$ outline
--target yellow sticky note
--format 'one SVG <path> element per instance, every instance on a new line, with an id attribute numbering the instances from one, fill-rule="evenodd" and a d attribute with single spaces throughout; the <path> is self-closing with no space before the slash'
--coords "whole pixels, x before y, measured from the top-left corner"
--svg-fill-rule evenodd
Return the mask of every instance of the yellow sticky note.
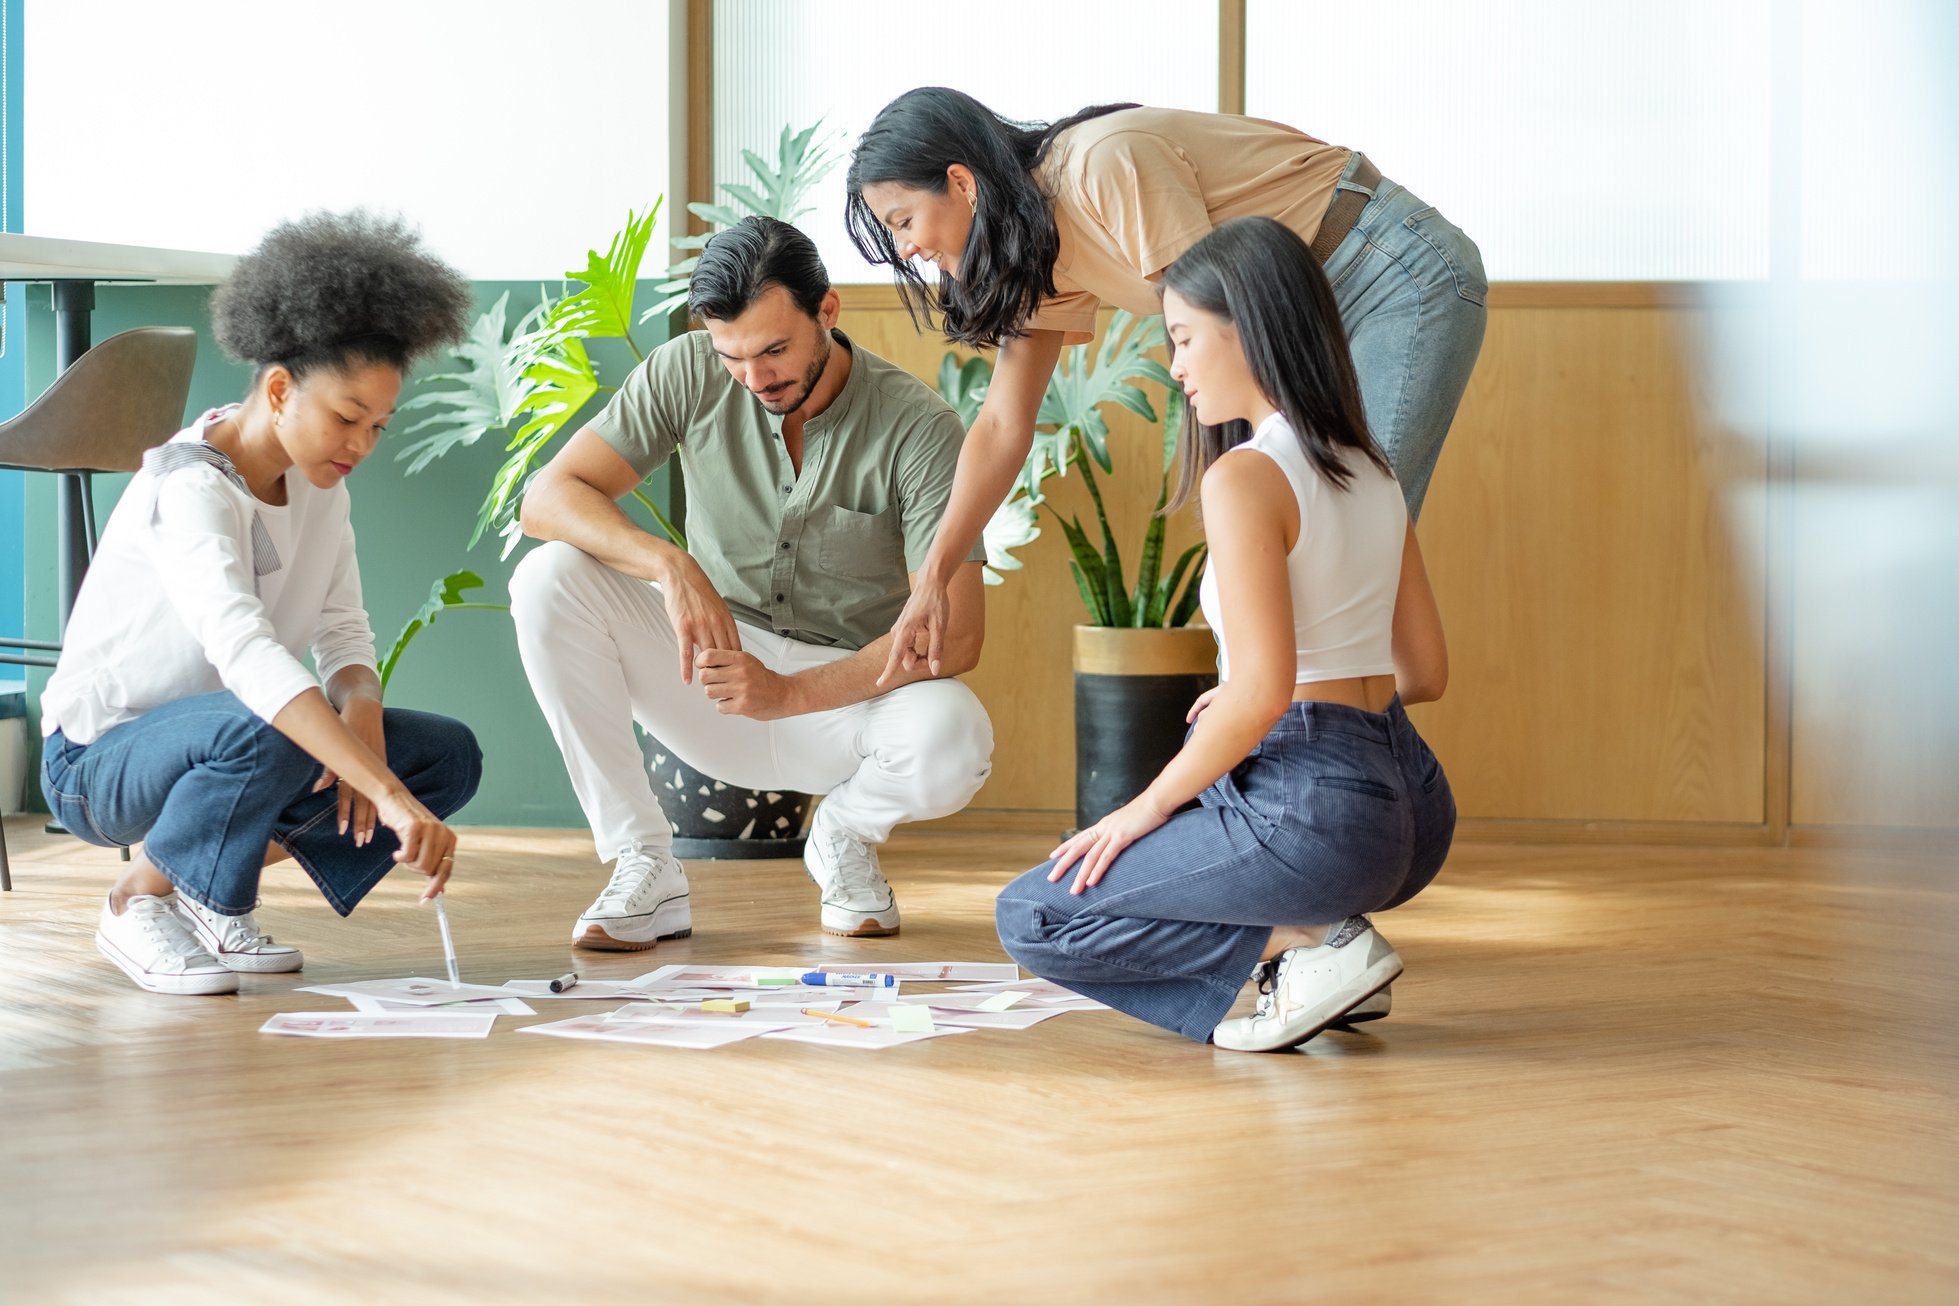
<path id="1" fill-rule="evenodd" d="M 891 1012 L 893 1029 L 898 1032 L 911 1033 L 933 1033 L 937 1031 L 928 1007 L 923 1005 L 899 1004 L 892 1007 Z"/>
<path id="2" fill-rule="evenodd" d="M 1030 995 L 1026 993 L 1017 991 L 1000 992 L 979 1004 L 979 1010 L 992 1012 L 1005 1011 Z"/>
<path id="3" fill-rule="evenodd" d="M 744 999 L 717 998 L 704 1000 L 701 1004 L 701 1011 L 737 1014 L 747 1012 L 750 1008 L 750 1002 Z"/>

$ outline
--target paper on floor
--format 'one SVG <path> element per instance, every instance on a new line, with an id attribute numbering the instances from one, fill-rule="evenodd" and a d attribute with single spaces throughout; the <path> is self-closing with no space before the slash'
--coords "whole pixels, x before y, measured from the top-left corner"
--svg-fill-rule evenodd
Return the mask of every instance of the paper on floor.
<path id="1" fill-rule="evenodd" d="M 787 1027 L 782 1024 L 725 1017 L 712 1022 L 662 1023 L 641 1019 L 608 1019 L 602 1015 L 586 1015 L 567 1020 L 524 1027 L 520 1032 L 570 1038 L 706 1050 L 757 1037 Z"/>
<path id="2" fill-rule="evenodd" d="M 497 1017 L 495 1012 L 424 1011 L 379 1013 L 283 1013 L 272 1017 L 259 1030 L 263 1033 L 321 1038 L 391 1038 L 414 1037 L 454 1038 L 484 1038 L 489 1035 Z"/>
<path id="3" fill-rule="evenodd" d="M 511 991 L 503 988 L 470 984 L 451 985 L 444 979 L 415 978 L 366 980 L 346 983 L 306 986 L 295 991 L 350 998 L 359 995 L 414 1006 L 434 1006 L 454 1003 L 498 1000 L 512 997 Z"/>
<path id="4" fill-rule="evenodd" d="M 576 1001 L 627 1001 L 647 998 L 649 994 L 634 981 L 596 980 L 583 980 L 561 993 L 552 993 L 549 988 L 550 980 L 510 980 L 503 987 L 528 999 L 551 1001 L 567 1000 Z"/>
<path id="5" fill-rule="evenodd" d="M 434 1012 L 442 1009 L 376 998 L 365 995 L 357 994 L 346 998 L 356 1011 L 377 1013 L 384 1012 Z M 494 1007 L 499 1014 L 522 1016 L 537 1016 L 537 1011 L 519 998 L 506 997 L 497 1000 L 466 1004 L 471 1007 Z"/>
<path id="6" fill-rule="evenodd" d="M 1019 968 L 1012 963 L 941 962 L 880 963 L 875 961 L 849 964 L 824 964 L 809 968 L 824 973 L 855 973 L 872 972 L 892 975 L 901 980 L 919 982 L 983 981 L 1012 981 L 1019 977 Z"/>
<path id="7" fill-rule="evenodd" d="M 930 1033 L 909 1033 L 897 1031 L 885 1023 L 868 1028 L 832 1022 L 822 1022 L 777 1031 L 762 1035 L 767 1040 L 784 1040 L 828 1046 L 873 1049 L 887 1048 L 922 1040 L 974 1032 L 969 1029 L 940 1026 Z"/>
<path id="8" fill-rule="evenodd" d="M 998 993 L 1008 991 L 1019 991 L 1025 994 L 1023 1001 L 1037 1005 L 1058 1006 L 1066 1010 L 1110 1010 L 1106 1005 L 1081 995 L 1052 982 L 1037 978 L 1023 980 L 982 983 L 958 984 L 953 986 L 957 991 L 973 993 Z"/>
<path id="9" fill-rule="evenodd" d="M 684 986 L 708 988 L 738 988 L 743 989 L 763 987 L 763 980 L 787 980 L 794 984 L 809 967 L 671 964 L 642 975 L 631 981 L 635 986 L 647 989 Z"/>
<path id="10" fill-rule="evenodd" d="M 1064 1008 L 1031 1006 L 1007 1010 L 991 1010 L 975 1006 L 945 1007 L 928 999 L 915 999 L 903 1003 L 874 1006 L 859 1004 L 843 1007 L 839 1014 L 874 1021 L 879 1024 L 902 1028 L 900 1012 L 927 1011 L 938 1027 L 952 1026 L 960 1028 L 1022 1030 L 1067 1013 Z"/>

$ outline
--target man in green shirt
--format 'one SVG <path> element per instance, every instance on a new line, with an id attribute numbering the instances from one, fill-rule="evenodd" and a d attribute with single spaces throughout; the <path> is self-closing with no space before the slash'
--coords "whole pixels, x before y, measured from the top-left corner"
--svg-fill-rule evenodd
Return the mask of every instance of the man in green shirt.
<path id="1" fill-rule="evenodd" d="M 804 862 L 821 891 L 821 927 L 853 937 L 896 934 L 900 915 L 875 853 L 896 824 L 950 814 L 964 807 L 988 775 L 993 734 L 983 706 L 954 676 L 976 665 L 984 636 L 980 551 L 958 573 L 943 660 L 881 683 L 890 633 L 946 505 L 964 431 L 956 415 L 931 389 L 835 330 L 840 305 L 812 241 L 790 225 L 757 216 L 713 238 L 691 280 L 690 309 L 706 325 L 653 351 L 594 421 L 576 434 L 528 487 L 521 516 L 525 534 L 546 542 L 523 558 L 509 586 L 522 659 L 612 879 L 574 927 L 573 943 L 600 950 L 639 950 L 692 931 L 687 882 L 631 728 L 635 720 L 689 765 L 734 786 L 827 794 L 812 824 Z M 678 455 L 688 485 L 687 551 L 634 525 L 617 503 L 657 467 Z"/>

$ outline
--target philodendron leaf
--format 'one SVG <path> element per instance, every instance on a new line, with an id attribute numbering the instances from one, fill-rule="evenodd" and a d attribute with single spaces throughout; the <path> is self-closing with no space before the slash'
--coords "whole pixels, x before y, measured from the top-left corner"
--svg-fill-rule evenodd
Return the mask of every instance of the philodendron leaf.
<path id="1" fill-rule="evenodd" d="M 541 352 L 525 369 L 524 376 L 533 389 L 524 411 L 528 419 L 513 438 L 512 447 L 542 434 L 551 439 L 598 391 L 599 383 L 594 367 L 581 339 L 569 336 Z"/>
<path id="2" fill-rule="evenodd" d="M 728 206 L 697 202 L 686 205 L 691 214 L 719 227 L 731 226 L 739 222 L 744 215 Z M 684 238 L 690 240 L 705 240 L 705 236 Z"/>
<path id="3" fill-rule="evenodd" d="M 720 188 L 735 203 L 729 204 L 693 202 L 687 210 L 719 231 L 738 224 L 745 216 L 762 215 L 792 223 L 811 210 L 804 202 L 812 187 L 835 167 L 840 157 L 833 151 L 834 138 L 811 146 L 821 121 L 797 132 L 785 125 L 778 140 L 776 160 L 773 165 L 751 150 L 740 152 L 751 177 L 743 182 L 724 183 Z M 659 301 L 639 317 L 640 323 L 663 317 L 687 302 L 686 285 L 698 260 L 692 258 L 665 268 Z M 677 237 L 672 243 L 679 249 L 700 250 L 714 232 Z"/>
<path id="4" fill-rule="evenodd" d="M 642 217 L 630 212 L 625 226 L 616 234 L 605 256 L 588 250 L 586 268 L 568 272 L 566 276 L 583 283 L 583 288 L 561 301 L 557 313 L 562 324 L 589 338 L 627 338 L 633 321 L 632 308 L 640 267 L 661 206 L 657 198 Z"/>
<path id="5" fill-rule="evenodd" d="M 1013 497 L 1001 505 L 992 515 L 983 531 L 982 540 L 987 555 L 982 575 L 984 583 L 995 586 L 1004 582 L 1003 572 L 1022 569 L 1024 562 L 1010 551 L 1030 543 L 1040 535 L 1036 512 L 1038 502 L 1024 497 Z"/>
<path id="6" fill-rule="evenodd" d="M 961 362 L 956 353 L 948 351 L 942 359 L 938 379 L 938 391 L 959 417 L 963 425 L 970 427 L 977 416 L 991 382 L 993 370 L 992 364 L 984 358 L 974 357 Z"/>
<path id="7" fill-rule="evenodd" d="M 456 447 L 472 445 L 487 431 L 501 431 L 510 425 L 528 394 L 521 361 L 506 355 L 504 338 L 509 295 L 508 291 L 472 323 L 464 341 L 454 352 L 462 367 L 426 377 L 412 396 L 400 404 L 401 413 L 426 410 L 429 414 L 405 429 L 404 436 L 433 432 L 397 451 L 396 460 L 409 462 L 406 474 L 415 474 Z"/>
<path id="8" fill-rule="evenodd" d="M 1162 471 L 1166 478 L 1175 461 L 1183 424 L 1186 401 L 1181 387 L 1173 385 L 1167 391 L 1163 427 Z"/>
<path id="9" fill-rule="evenodd" d="M 422 629 L 433 624 L 442 612 L 453 607 L 488 608 L 507 610 L 507 605 L 472 603 L 467 598 L 467 591 L 484 587 L 485 582 L 476 572 L 461 570 L 450 574 L 435 582 L 427 599 L 410 619 L 380 662 L 378 673 L 384 691 L 403 652 Z"/>

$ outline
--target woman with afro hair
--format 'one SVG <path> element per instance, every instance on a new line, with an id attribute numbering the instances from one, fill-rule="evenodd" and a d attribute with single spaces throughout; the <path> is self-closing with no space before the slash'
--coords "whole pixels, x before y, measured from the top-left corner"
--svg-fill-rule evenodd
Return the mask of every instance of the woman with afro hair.
<path id="1" fill-rule="evenodd" d="M 298 971 L 302 954 L 260 932 L 254 916 L 262 867 L 290 855 L 343 917 L 397 863 L 430 876 L 423 901 L 441 892 L 452 869 L 457 838 L 443 821 L 471 798 L 481 776 L 481 754 L 468 727 L 442 716 L 383 707 L 372 632 L 364 610 L 345 480 L 376 448 L 413 360 L 461 336 L 470 302 L 469 284 L 398 221 L 360 214 L 315 214 L 272 230 L 213 297 L 214 334 L 227 353 L 256 367 L 244 401 L 210 411 L 148 455 L 115 508 L 74 609 L 61 658 L 43 696 L 43 788 L 52 812 L 75 835 L 102 846 L 142 845 L 102 906 L 96 946 L 144 990 L 178 995 L 236 992 L 239 973 Z M 310 648 L 318 678 L 300 658 Z"/>

